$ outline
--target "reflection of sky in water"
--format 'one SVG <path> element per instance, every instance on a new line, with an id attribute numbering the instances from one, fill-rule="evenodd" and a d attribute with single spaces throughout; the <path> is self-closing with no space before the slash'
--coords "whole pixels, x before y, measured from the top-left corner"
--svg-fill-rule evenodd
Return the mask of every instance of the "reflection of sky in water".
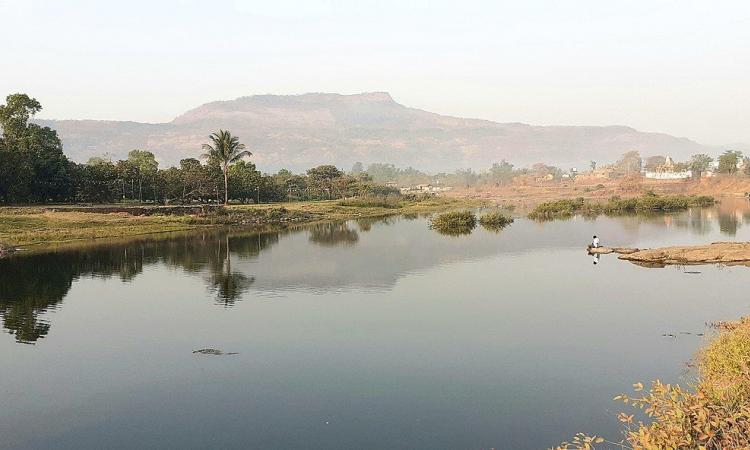
<path id="1" fill-rule="evenodd" d="M 665 216 L 583 219 L 538 223 L 520 219 L 498 235 L 478 228 L 469 236 L 447 237 L 428 230 L 425 218 L 370 220 L 308 227 L 277 233 L 207 233 L 29 255 L 0 262 L 0 311 L 7 334 L 0 342 L 4 370 L 14 376 L 0 378 L 0 448 L 134 448 L 545 448 L 581 430 L 616 438 L 618 404 L 610 398 L 636 382 L 655 378 L 686 383 L 685 364 L 702 340 L 706 321 L 740 317 L 750 306 L 745 294 L 747 267 L 694 266 L 687 275 L 683 268 L 645 269 L 604 254 L 596 266 L 583 249 L 595 233 L 607 244 L 639 247 L 750 239 L 747 216 L 725 201 L 720 207 Z M 240 354 L 230 357 L 195 356 L 193 349 L 216 348 Z"/>

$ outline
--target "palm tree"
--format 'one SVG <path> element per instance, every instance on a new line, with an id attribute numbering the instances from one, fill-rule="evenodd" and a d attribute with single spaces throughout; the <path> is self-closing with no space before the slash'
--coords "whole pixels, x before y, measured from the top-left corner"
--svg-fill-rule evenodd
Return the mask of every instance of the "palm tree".
<path id="1" fill-rule="evenodd" d="M 244 150 L 246 145 L 240 143 L 236 136 L 232 136 L 230 132 L 225 130 L 220 130 L 216 133 L 212 133 L 209 137 L 213 144 L 203 144 L 202 149 L 207 152 L 201 156 L 219 164 L 222 170 L 224 176 L 225 198 L 225 206 L 228 202 L 228 169 L 230 165 L 239 161 L 245 156 L 251 156 L 252 152 Z"/>

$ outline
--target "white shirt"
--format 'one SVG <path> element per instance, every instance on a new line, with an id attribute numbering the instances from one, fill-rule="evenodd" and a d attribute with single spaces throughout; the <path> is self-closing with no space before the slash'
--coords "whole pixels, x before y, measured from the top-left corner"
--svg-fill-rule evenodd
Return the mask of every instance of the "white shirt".
<path id="1" fill-rule="evenodd" d="M 599 239 L 598 237 L 593 239 L 593 247 L 599 247 Z"/>

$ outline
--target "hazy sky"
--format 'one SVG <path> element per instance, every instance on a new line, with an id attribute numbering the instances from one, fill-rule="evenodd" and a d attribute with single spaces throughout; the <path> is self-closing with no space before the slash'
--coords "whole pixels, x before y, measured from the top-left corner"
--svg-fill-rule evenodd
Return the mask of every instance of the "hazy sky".
<path id="1" fill-rule="evenodd" d="M 40 117 L 113 119 L 156 122 L 165 121 L 204 102 L 255 94 L 292 94 L 310 92 L 356 93 L 366 91 L 389 91 L 399 103 L 445 114 L 533 124 L 590 125 L 626 124 L 645 131 L 661 131 L 716 145 L 750 140 L 750 3 L 746 1 L 571 1 L 361 1 L 218 0 L 82 1 L 0 0 L 0 95 L 21 91 L 40 99 L 45 108 Z"/>

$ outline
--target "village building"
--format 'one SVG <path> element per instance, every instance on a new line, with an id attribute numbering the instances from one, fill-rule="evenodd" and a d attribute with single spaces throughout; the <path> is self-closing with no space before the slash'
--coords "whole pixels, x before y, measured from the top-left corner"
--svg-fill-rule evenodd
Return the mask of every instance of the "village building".
<path id="1" fill-rule="evenodd" d="M 644 177 L 648 179 L 667 180 L 683 180 L 692 178 L 692 170 L 678 170 L 674 162 L 671 157 L 666 157 L 665 163 L 652 171 L 643 170 Z"/>

